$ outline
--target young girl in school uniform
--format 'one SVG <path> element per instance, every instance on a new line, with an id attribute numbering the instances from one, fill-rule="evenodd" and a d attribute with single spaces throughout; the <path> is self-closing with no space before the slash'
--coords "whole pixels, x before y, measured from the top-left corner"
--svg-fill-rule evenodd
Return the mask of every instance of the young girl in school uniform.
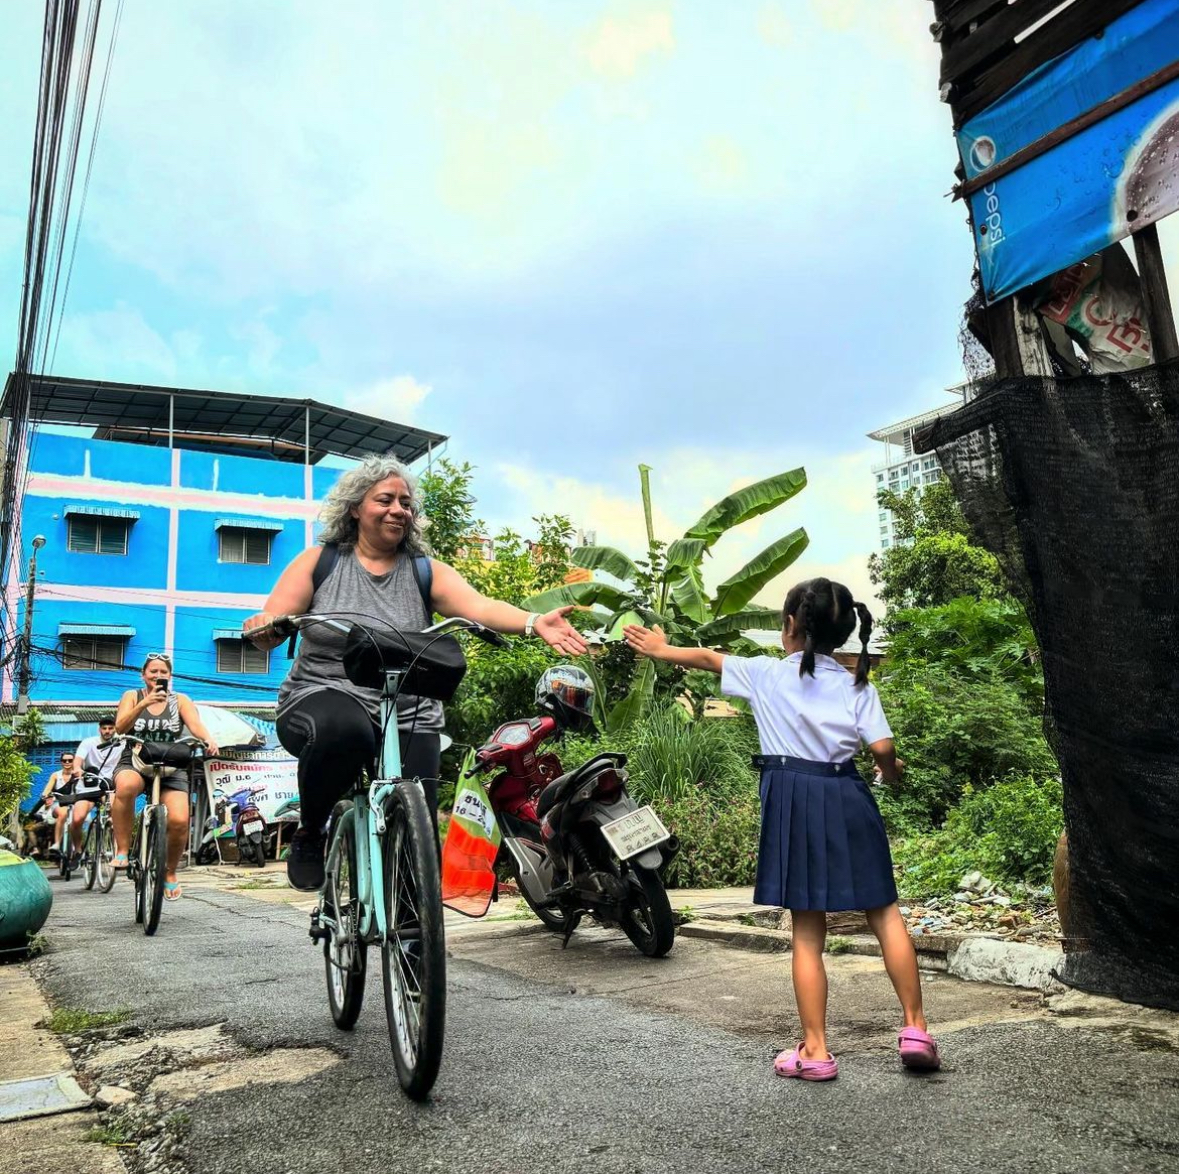
<path id="1" fill-rule="evenodd" d="M 754 902 L 789 908 L 792 914 L 792 977 L 804 1039 L 775 1059 L 778 1075 L 816 1081 L 834 1080 L 839 1069 L 826 1041 L 827 979 L 823 959 L 827 912 L 862 909 L 882 949 L 884 963 L 902 1007 L 905 1022 L 898 1039 L 901 1062 L 909 1069 L 934 1070 L 940 1066 L 936 1044 L 927 1032 L 915 951 L 899 909 L 886 833 L 874 797 L 854 766 L 854 755 L 866 744 L 876 760 L 878 776 L 895 783 L 903 770 L 876 689 L 868 682 L 871 615 L 842 584 L 820 577 L 793 586 L 784 603 L 782 641 L 787 658 L 729 656 L 708 649 L 673 647 L 659 628 L 627 627 L 624 635 L 634 651 L 651 658 L 720 674 L 722 693 L 749 701 L 759 730 L 762 819 Z M 854 678 L 830 655 L 850 637 L 859 619 L 862 648 Z"/>

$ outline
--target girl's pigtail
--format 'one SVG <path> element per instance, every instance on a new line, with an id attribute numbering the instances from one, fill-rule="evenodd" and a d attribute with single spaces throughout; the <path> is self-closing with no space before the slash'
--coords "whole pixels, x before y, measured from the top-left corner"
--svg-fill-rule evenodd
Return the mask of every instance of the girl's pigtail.
<path id="1" fill-rule="evenodd" d="M 814 676 L 815 656 L 815 640 L 813 630 L 813 615 L 816 596 L 814 590 L 808 589 L 805 594 L 798 613 L 806 639 L 799 672 L 800 677 L 807 674 Z"/>
<path id="2" fill-rule="evenodd" d="M 873 625 L 873 618 L 864 604 L 856 602 L 853 607 L 860 619 L 859 635 L 862 647 L 858 658 L 855 679 L 856 685 L 862 685 L 868 682 L 870 667 L 869 642 Z"/>

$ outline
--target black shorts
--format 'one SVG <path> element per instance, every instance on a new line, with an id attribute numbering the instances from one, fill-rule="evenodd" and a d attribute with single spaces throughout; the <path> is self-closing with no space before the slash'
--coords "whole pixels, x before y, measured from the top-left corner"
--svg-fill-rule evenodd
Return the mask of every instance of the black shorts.
<path id="1" fill-rule="evenodd" d="M 116 769 L 116 777 L 125 770 L 137 772 L 144 781 L 144 791 L 149 794 L 155 767 L 140 762 L 133 748 L 128 746 L 124 750 Z M 164 767 L 160 785 L 161 791 L 172 790 L 187 793 L 190 789 L 189 775 L 187 769 L 178 767 Z"/>

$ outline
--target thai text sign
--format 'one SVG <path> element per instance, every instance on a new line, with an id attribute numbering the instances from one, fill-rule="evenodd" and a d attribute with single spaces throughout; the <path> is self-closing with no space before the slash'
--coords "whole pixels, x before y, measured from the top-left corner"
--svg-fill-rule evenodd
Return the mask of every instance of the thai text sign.
<path id="1" fill-rule="evenodd" d="M 207 759 L 204 766 L 206 776 L 212 786 L 228 796 L 247 788 L 260 788 L 253 800 L 268 823 L 275 822 L 276 811 L 285 801 L 298 798 L 297 775 L 297 761 L 283 750 L 244 750 L 240 751 L 223 751 L 218 757 Z M 298 815 L 283 815 L 284 819 L 296 819 Z"/>
<path id="2" fill-rule="evenodd" d="M 1179 57 L 1179 0 L 1147 0 L 1108 25 L 1101 36 L 1091 38 L 1033 72 L 957 132 L 958 144 L 968 183 L 1049 134 L 1121 95 L 1124 105 L 973 192 L 969 197 L 984 294 L 991 303 L 1089 256 L 1179 208 L 1179 76 L 1158 84 Z"/>

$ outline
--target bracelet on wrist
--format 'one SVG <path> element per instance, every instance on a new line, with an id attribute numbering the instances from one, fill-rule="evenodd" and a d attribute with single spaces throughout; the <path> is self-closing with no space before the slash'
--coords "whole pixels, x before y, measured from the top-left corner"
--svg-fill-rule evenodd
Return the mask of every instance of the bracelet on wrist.
<path id="1" fill-rule="evenodd" d="M 529 613 L 526 619 L 524 627 L 524 636 L 529 638 L 533 636 L 536 621 L 540 618 L 540 613 Z"/>

